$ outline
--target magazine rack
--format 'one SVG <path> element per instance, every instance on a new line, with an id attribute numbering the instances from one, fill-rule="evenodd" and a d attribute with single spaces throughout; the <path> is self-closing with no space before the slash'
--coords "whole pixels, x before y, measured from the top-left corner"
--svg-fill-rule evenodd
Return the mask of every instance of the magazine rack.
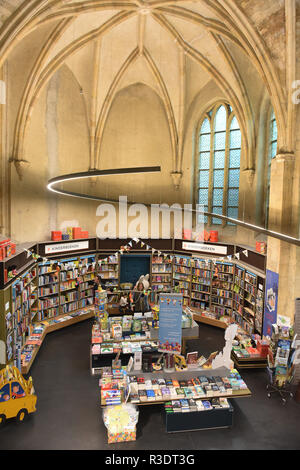
<path id="1" fill-rule="evenodd" d="M 291 390 L 289 389 L 289 385 L 291 384 L 293 377 L 292 377 L 282 386 L 278 386 L 276 385 L 274 380 L 275 376 L 275 368 L 273 368 L 267 367 L 267 369 L 269 377 L 269 383 L 267 386 L 268 394 L 268 398 L 271 398 L 272 394 L 276 393 L 280 395 L 283 404 L 286 404 L 286 400 L 285 396 L 290 396 L 292 399 L 293 395 L 293 394 Z"/>

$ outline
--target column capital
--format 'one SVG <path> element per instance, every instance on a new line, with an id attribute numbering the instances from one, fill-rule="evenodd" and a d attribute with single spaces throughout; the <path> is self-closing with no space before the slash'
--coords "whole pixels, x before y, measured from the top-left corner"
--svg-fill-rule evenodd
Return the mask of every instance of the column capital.
<path id="1" fill-rule="evenodd" d="M 279 161 L 294 162 L 295 160 L 295 154 L 292 152 L 288 153 L 278 153 L 273 160 L 275 161 Z"/>
<path id="2" fill-rule="evenodd" d="M 179 190 L 180 185 L 183 174 L 181 171 L 174 171 L 176 172 L 171 172 L 171 176 L 173 180 L 173 185 L 174 183 L 175 190 Z"/>
<path id="3" fill-rule="evenodd" d="M 243 173 L 246 175 L 249 186 L 252 187 L 253 185 L 255 174 L 255 169 L 253 168 L 247 168 L 243 170 Z"/>
<path id="4" fill-rule="evenodd" d="M 26 160 L 14 158 L 10 160 L 10 163 L 14 163 L 16 170 L 20 180 L 24 179 L 23 178 L 25 169 L 26 169 L 30 166 L 30 162 Z"/>

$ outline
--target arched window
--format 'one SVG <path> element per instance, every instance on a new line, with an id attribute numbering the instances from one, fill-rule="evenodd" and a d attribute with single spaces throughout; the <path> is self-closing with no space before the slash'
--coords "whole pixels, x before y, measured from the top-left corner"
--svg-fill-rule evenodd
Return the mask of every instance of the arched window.
<path id="1" fill-rule="evenodd" d="M 205 211 L 227 216 L 236 219 L 238 218 L 239 186 L 241 146 L 241 133 L 238 122 L 230 106 L 224 104 L 214 106 L 205 116 L 199 127 L 198 140 L 198 153 L 196 173 L 197 182 L 196 183 L 197 192 L 196 203 L 203 205 Z M 204 217 L 204 223 L 220 225 L 224 224 L 222 220 L 214 217 Z M 199 223 L 202 220 L 200 215 Z"/>
<path id="2" fill-rule="evenodd" d="M 268 227 L 269 211 L 270 187 L 271 165 L 272 159 L 276 157 L 277 151 L 277 124 L 275 116 L 273 109 L 272 109 L 269 120 L 268 137 L 268 141 L 267 172 L 267 177 L 266 200 L 266 211 L 265 224 L 266 228 Z"/>

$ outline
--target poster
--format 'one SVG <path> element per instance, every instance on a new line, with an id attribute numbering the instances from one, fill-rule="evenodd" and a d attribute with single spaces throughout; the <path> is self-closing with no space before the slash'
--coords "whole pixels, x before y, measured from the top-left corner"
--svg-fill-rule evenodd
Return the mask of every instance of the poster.
<path id="1" fill-rule="evenodd" d="M 182 328 L 182 309 L 183 299 L 181 294 L 172 294 L 160 294 L 159 299 L 160 310 L 159 311 L 159 351 L 174 354 L 180 354 L 181 350 Z"/>
<path id="2" fill-rule="evenodd" d="M 263 336 L 271 336 L 272 332 L 272 324 L 277 323 L 277 314 L 278 296 L 279 274 L 272 271 L 268 270 L 266 272 L 265 304 L 264 302 L 264 313 Z"/>

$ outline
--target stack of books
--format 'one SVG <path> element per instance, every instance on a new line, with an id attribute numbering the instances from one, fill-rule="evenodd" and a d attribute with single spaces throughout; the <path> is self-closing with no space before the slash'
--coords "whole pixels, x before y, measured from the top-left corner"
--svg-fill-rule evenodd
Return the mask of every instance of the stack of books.
<path id="1" fill-rule="evenodd" d="M 105 406 L 114 405 L 119 405 L 124 402 L 127 392 L 128 388 L 127 383 L 127 376 L 125 368 L 119 369 L 113 369 L 109 367 L 104 367 L 106 368 L 102 368 L 101 377 L 99 381 L 101 400 L 101 405 Z"/>
<path id="2" fill-rule="evenodd" d="M 165 410 L 167 414 L 175 413 L 194 412 L 205 411 L 215 409 L 223 409 L 231 407 L 227 399 L 228 398 L 214 398 L 210 400 L 199 400 L 189 399 L 175 400 L 169 401 L 165 403 Z"/>

